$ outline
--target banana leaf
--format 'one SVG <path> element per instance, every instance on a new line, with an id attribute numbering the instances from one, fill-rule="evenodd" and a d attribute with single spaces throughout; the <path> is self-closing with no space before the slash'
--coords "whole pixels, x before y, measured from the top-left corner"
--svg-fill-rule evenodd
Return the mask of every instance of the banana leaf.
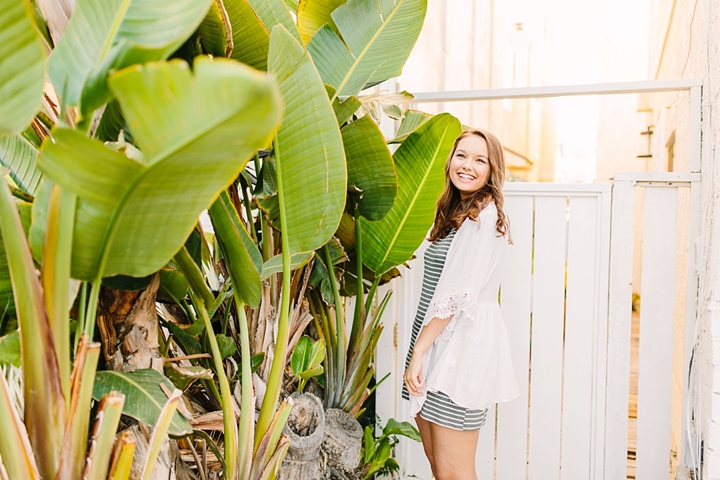
<path id="1" fill-rule="evenodd" d="M 325 83 L 332 85 L 336 90 L 336 96 L 357 95 L 369 82 L 377 83 L 399 75 L 420 33 L 427 8 L 427 0 L 350 0 L 333 12 L 331 16 L 336 25 L 341 37 L 328 25 L 321 27 L 314 35 L 308 44 L 308 49 Z"/>
<path id="2" fill-rule="evenodd" d="M 398 174 L 398 195 L 392 208 L 381 220 L 371 222 L 362 217 L 357 220 L 360 222 L 363 241 L 363 261 L 368 267 L 379 275 L 408 260 L 419 246 L 433 223 L 436 203 L 444 187 L 444 166 L 455 138 L 461 133 L 461 124 L 455 117 L 445 113 L 436 116 L 419 127 L 403 142 L 393 156 Z"/>
<path id="3" fill-rule="evenodd" d="M 44 72 L 45 50 L 43 43 L 34 26 L 34 16 L 31 2 L 27 0 L 0 0 L 0 137 L 22 132 L 31 121 L 40 106 L 44 82 Z"/>
<path id="4" fill-rule="evenodd" d="M 67 29 L 48 60 L 48 72 L 50 79 L 66 105 L 80 106 L 85 115 L 110 100 L 112 96 L 107 84 L 108 72 L 135 64 L 165 59 L 183 43 L 198 28 L 214 0 L 176 0 L 172 2 L 159 2 L 155 0 L 77 0 L 74 10 Z"/>

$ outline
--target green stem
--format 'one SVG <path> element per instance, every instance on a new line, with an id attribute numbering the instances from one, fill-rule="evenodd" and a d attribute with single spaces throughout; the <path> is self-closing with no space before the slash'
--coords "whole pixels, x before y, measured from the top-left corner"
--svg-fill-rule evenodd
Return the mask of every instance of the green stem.
<path id="1" fill-rule="evenodd" d="M 215 369 L 218 380 L 220 386 L 223 417 L 225 448 L 225 461 L 226 465 L 225 478 L 229 480 L 237 477 L 237 426 L 235 422 L 235 417 L 233 409 L 233 399 L 228 380 L 223 366 L 222 359 L 213 328 L 203 300 L 199 299 L 195 299 L 196 307 L 205 324 L 207 334 L 211 349 Z"/>
<path id="2" fill-rule="evenodd" d="M 241 174 L 240 179 L 240 186 L 241 184 L 243 202 L 246 213 L 249 228 L 253 241 L 257 244 L 258 239 L 254 220 L 253 219 L 252 210 L 246 182 L 243 176 Z"/>
<path id="3" fill-rule="evenodd" d="M 282 183 L 282 176 L 278 170 L 278 189 L 280 213 L 283 273 L 281 302 L 275 351 L 265 394 L 256 426 L 254 446 L 254 451 L 256 451 L 265 433 L 271 425 L 278 402 L 284 369 L 289 337 L 289 321 L 291 272 L 290 249 Z M 280 153 L 276 141 L 275 146 L 276 158 L 279 162 Z M 267 239 L 263 230 L 263 251 Z"/>
<path id="4" fill-rule="evenodd" d="M 224 335 L 227 335 L 227 328 L 229 316 L 230 308 L 229 304 L 227 304 L 225 310 L 223 314 L 222 323 L 222 331 L 220 332 Z"/>
<path id="5" fill-rule="evenodd" d="M 266 261 L 273 256 L 272 245 L 272 233 L 269 225 L 264 213 L 260 210 L 259 214 L 261 226 L 262 242 L 262 251 L 263 261 Z M 256 175 L 258 182 L 261 169 L 261 163 L 258 154 L 256 153 L 254 160 Z M 270 277 L 274 279 L 274 276 Z"/>
<path id="6" fill-rule="evenodd" d="M 75 332 L 74 341 L 73 352 L 77 352 L 77 350 L 81 333 L 84 329 L 84 324 L 86 312 L 87 302 L 87 282 L 82 282 L 80 288 L 80 293 L 78 315 L 78 321 Z"/>
<path id="7" fill-rule="evenodd" d="M 92 283 L 85 318 L 84 331 L 88 336 L 91 342 L 94 337 L 94 331 L 96 322 L 97 308 L 102 280 L 101 276 L 97 276 Z"/>
<path id="8" fill-rule="evenodd" d="M 338 285 L 329 248 L 327 244 L 323 247 L 327 265 L 326 265 L 330 279 L 334 297 L 337 339 L 336 358 L 337 374 L 337 383 L 336 398 L 333 399 L 333 403 L 339 401 L 340 392 L 344 383 L 346 368 L 346 339 L 344 318 L 342 305 L 341 305 Z"/>
<path id="9" fill-rule="evenodd" d="M 252 464 L 254 432 L 253 419 L 254 421 L 253 393 L 249 336 L 247 321 L 243 302 L 237 290 L 233 289 L 240 333 L 241 353 L 241 370 L 242 374 L 241 381 L 241 404 L 238 447 L 239 478 L 243 479 L 249 476 Z"/>
<path id="10" fill-rule="evenodd" d="M 215 301 L 215 298 L 207 285 L 200 269 L 193 259 L 186 247 L 183 247 L 173 258 L 173 260 L 185 275 L 192 290 L 200 297 L 204 304 L 202 308 L 212 307 Z"/>
<path id="11" fill-rule="evenodd" d="M 352 328 L 348 348 L 348 357 L 352 357 L 352 355 L 356 349 L 355 345 L 364 327 L 365 319 L 364 302 L 363 273 L 362 250 L 362 240 L 358 209 L 356 203 L 354 206 L 355 230 L 356 264 L 357 285 L 355 305 Z"/>
<path id="12" fill-rule="evenodd" d="M 34 200 L 34 196 L 22 190 L 11 185 L 9 185 L 10 190 L 12 195 L 17 198 L 26 202 L 32 203 Z"/>
<path id="13" fill-rule="evenodd" d="M 372 302 L 381 277 L 377 275 L 374 279 L 370 289 L 366 298 L 365 309 L 366 313 L 371 311 Z"/>

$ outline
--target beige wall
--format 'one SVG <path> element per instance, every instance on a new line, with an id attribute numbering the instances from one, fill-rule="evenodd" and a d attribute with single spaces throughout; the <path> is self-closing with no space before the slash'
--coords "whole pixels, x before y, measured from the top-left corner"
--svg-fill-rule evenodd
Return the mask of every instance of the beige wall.
<path id="1" fill-rule="evenodd" d="M 713 118 L 717 103 L 717 94 L 720 83 L 720 54 L 717 47 L 720 36 L 720 0 L 652 0 L 651 43 L 649 71 L 652 78 L 703 78 L 702 167 L 703 188 L 700 214 L 702 235 L 698 239 L 690 238 L 701 250 L 698 262 L 700 278 L 699 313 L 699 345 L 693 375 L 695 385 L 693 403 L 694 423 L 705 441 L 703 479 L 720 479 L 720 307 L 720 204 L 719 186 L 720 174 L 715 164 L 715 152 L 720 138 L 719 123 Z M 675 149 L 674 171 L 688 171 L 688 103 L 685 94 L 657 94 L 653 100 L 653 120 L 661 134 L 655 141 L 656 156 L 653 167 L 658 169 L 667 168 L 667 141 L 675 131 Z M 675 378 L 675 389 L 679 391 L 682 378 Z M 681 199 L 681 203 L 688 204 L 688 199 Z"/>

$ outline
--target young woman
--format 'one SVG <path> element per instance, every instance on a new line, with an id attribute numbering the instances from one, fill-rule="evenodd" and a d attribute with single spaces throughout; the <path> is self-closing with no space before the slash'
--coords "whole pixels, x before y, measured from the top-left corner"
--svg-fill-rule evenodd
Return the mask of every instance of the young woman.
<path id="1" fill-rule="evenodd" d="M 504 255 L 509 239 L 508 221 L 503 210 L 504 157 L 501 145 L 495 136 L 483 130 L 467 130 L 457 138 L 445 168 L 446 186 L 437 206 L 435 221 L 424 258 L 424 274 L 421 298 L 413 328 L 404 377 L 403 397 L 411 401 L 411 413 L 417 421 L 426 454 L 436 480 L 476 480 L 475 459 L 479 430 L 484 424 L 488 406 L 513 399 L 518 393 L 510 357 L 510 347 L 497 299 Z"/>

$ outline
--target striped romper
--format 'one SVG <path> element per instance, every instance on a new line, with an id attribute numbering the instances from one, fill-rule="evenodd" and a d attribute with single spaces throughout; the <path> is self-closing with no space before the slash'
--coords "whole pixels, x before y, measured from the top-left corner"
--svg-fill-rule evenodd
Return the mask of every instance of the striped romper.
<path id="1" fill-rule="evenodd" d="M 411 333 L 410 346 L 406 359 L 405 368 L 407 369 L 418 336 L 429 305 L 440 277 L 448 251 L 456 232 L 454 229 L 447 236 L 429 245 L 424 255 L 424 270 L 421 297 Z M 429 392 L 420 412 L 420 416 L 426 420 L 445 427 L 457 430 L 474 430 L 479 429 L 485 424 L 487 409 L 479 410 L 468 409 L 455 404 L 448 396 L 441 392 Z M 409 393 L 403 383 L 402 394 L 403 399 L 409 400 Z"/>

